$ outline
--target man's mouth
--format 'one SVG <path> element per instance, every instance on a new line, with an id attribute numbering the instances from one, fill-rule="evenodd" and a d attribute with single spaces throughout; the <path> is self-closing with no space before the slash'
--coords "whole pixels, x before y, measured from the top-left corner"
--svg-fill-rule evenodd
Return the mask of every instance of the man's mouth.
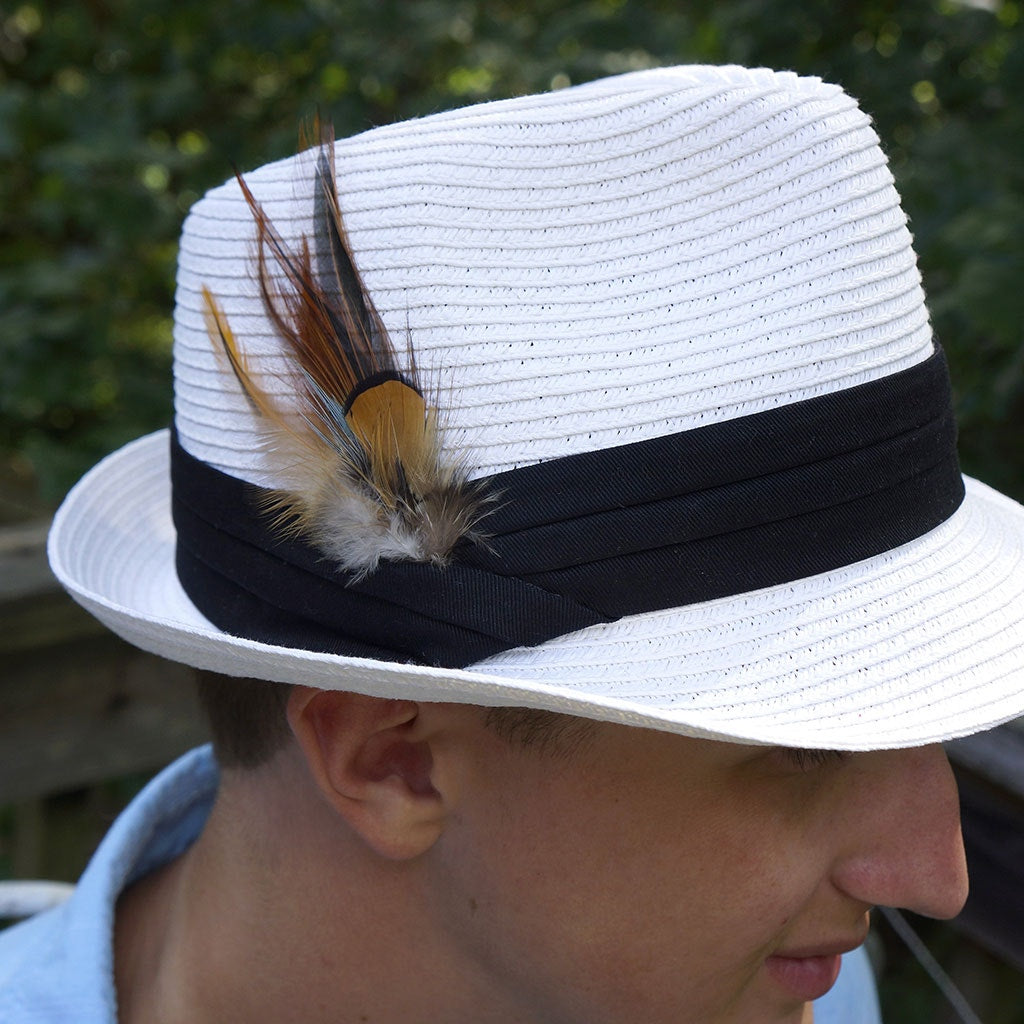
<path id="1" fill-rule="evenodd" d="M 831 953 L 821 955 L 799 956 L 773 955 L 764 962 L 770 977 L 789 993 L 801 1001 L 808 1002 L 822 997 L 832 988 L 838 976 L 841 964 L 841 953 Z"/>
<path id="2" fill-rule="evenodd" d="M 868 923 L 865 917 L 862 931 L 857 937 L 838 938 L 801 946 L 793 946 L 779 950 L 765 960 L 765 967 L 770 977 L 786 991 L 802 1001 L 807 1002 L 820 998 L 828 992 L 835 983 L 839 973 L 842 955 L 859 947 L 866 937 Z"/>

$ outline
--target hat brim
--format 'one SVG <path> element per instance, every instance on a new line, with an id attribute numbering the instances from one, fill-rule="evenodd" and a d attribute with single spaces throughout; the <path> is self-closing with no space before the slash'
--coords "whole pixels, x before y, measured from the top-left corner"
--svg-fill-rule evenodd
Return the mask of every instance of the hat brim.
<path id="1" fill-rule="evenodd" d="M 514 649 L 462 670 L 375 661 L 269 645 L 223 633 L 200 614 L 183 591 L 175 571 L 175 534 L 171 519 L 167 431 L 160 431 L 129 444 L 100 462 L 71 491 L 54 519 L 49 541 L 50 566 L 75 599 L 116 633 L 140 648 L 185 664 L 224 673 L 395 698 L 548 709 L 580 716 L 722 740 L 850 750 L 914 746 L 978 732 L 1024 713 L 1024 507 L 968 477 L 966 501 L 948 522 L 908 545 L 827 574 L 697 605 L 637 615 L 578 631 L 533 648 Z"/>

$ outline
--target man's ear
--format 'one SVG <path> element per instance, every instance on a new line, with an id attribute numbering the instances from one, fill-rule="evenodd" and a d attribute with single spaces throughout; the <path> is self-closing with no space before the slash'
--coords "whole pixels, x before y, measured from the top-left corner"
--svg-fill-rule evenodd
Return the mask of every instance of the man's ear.
<path id="1" fill-rule="evenodd" d="M 442 831 L 445 811 L 443 802 L 432 781 L 433 757 L 429 736 L 420 716 L 420 706 L 412 701 L 384 699 L 340 691 L 328 691 L 294 685 L 287 706 L 287 718 L 315 782 L 331 806 L 368 845 L 388 859 L 411 859 L 430 848 Z"/>

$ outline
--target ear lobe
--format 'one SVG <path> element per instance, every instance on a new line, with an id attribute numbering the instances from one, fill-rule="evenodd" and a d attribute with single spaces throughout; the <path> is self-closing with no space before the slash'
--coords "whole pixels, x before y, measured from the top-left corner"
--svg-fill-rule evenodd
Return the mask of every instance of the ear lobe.
<path id="1" fill-rule="evenodd" d="M 326 691 L 296 685 L 290 695 L 287 716 L 315 783 L 332 808 L 375 852 L 389 859 L 411 859 L 430 848 L 443 830 L 444 802 L 432 783 L 433 757 L 430 742 L 420 721 L 419 705 L 412 701 L 389 700 L 339 691 Z"/>

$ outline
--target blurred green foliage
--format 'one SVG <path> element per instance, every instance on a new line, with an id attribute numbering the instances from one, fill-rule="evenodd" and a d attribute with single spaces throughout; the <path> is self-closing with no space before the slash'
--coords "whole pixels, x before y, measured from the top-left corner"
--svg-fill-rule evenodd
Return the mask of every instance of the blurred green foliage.
<path id="1" fill-rule="evenodd" d="M 319 106 L 342 136 L 381 123 L 490 98 L 557 87 L 644 66 L 691 61 L 761 64 L 815 74 L 843 84 L 872 113 L 888 151 L 912 222 L 938 334 L 951 354 L 961 419 L 963 460 L 968 469 L 1024 498 L 1024 450 L 1017 432 L 1024 413 L 1022 243 L 1024 232 L 1024 41 L 1022 0 L 802 0 L 711 2 L 596 0 L 498 0 L 484 5 L 458 0 L 219 0 L 15 0 L 0 15 L 0 454 L 53 501 L 98 455 L 170 419 L 170 320 L 177 236 L 184 213 L 202 191 L 228 176 L 232 163 L 246 169 L 292 152 L 299 120 Z"/>

